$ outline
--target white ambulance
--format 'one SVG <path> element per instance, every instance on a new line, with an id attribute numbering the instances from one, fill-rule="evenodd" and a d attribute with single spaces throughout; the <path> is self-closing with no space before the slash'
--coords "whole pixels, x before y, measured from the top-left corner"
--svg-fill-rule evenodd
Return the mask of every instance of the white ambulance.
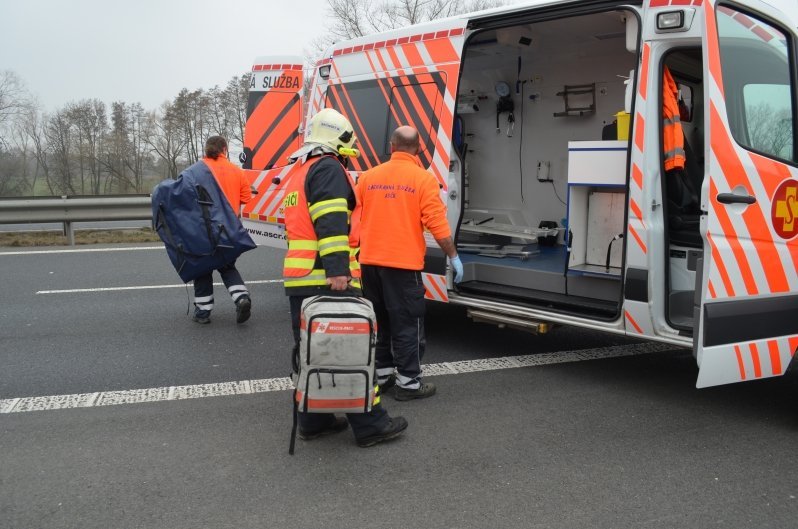
<path id="1" fill-rule="evenodd" d="M 454 286 L 443 255 L 430 236 L 424 277 L 429 299 L 467 306 L 471 318 L 542 332 L 553 324 L 571 325 L 691 347 L 699 367 L 698 388 L 783 375 L 798 347 L 798 34 L 785 14 L 758 0 L 647 0 L 643 2 L 599 0 L 560 0 L 499 8 L 337 43 L 315 67 L 305 106 L 301 60 L 289 57 L 260 58 L 254 64 L 243 160 L 261 194 L 245 209 L 246 226 L 260 244 L 285 247 L 281 199 L 290 170 L 286 156 L 300 145 L 303 121 L 325 106 L 340 110 L 354 125 L 362 155 L 351 166 L 355 174 L 389 159 L 389 135 L 400 123 L 416 126 L 422 136 L 421 162 L 438 181 L 465 270 L 464 281 Z M 663 78 L 667 69 L 678 87 L 684 168 L 666 171 L 663 129 L 673 123 L 663 121 Z"/>

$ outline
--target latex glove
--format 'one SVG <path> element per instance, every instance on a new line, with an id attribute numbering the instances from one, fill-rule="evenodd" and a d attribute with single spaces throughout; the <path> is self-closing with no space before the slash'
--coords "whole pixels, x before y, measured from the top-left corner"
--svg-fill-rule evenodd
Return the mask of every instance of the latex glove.
<path id="1" fill-rule="evenodd" d="M 455 273 L 454 278 L 454 283 L 460 283 L 463 278 L 463 265 L 458 255 L 454 257 L 450 257 L 449 260 L 450 264 L 454 270 Z"/>

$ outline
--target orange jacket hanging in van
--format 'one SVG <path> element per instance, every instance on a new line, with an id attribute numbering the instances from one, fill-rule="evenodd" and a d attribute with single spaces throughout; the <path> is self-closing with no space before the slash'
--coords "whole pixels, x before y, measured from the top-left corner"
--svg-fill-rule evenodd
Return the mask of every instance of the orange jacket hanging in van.
<path id="1" fill-rule="evenodd" d="M 678 93 L 678 88 L 668 68 L 665 66 L 663 76 L 663 139 L 664 161 L 665 170 L 684 169 L 685 165 L 684 136 L 681 124 Z"/>

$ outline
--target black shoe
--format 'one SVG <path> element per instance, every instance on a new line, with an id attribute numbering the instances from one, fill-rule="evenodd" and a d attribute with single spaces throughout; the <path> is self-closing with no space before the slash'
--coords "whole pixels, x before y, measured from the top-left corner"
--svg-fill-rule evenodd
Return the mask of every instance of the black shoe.
<path id="1" fill-rule="evenodd" d="M 436 386 L 431 383 L 426 383 L 422 382 L 418 388 L 414 390 L 407 389 L 397 386 L 394 390 L 394 398 L 398 401 L 404 401 L 427 398 L 433 396 L 436 392 Z"/>
<path id="2" fill-rule="evenodd" d="M 211 311 L 207 310 L 202 310 L 196 309 L 192 317 L 192 321 L 202 324 L 210 324 L 210 319 Z"/>
<path id="3" fill-rule="evenodd" d="M 387 395 L 390 390 L 395 386 L 396 380 L 396 374 L 391 374 L 385 382 L 381 384 L 378 384 L 379 388 L 379 395 Z"/>
<path id="4" fill-rule="evenodd" d="M 388 425 L 381 432 L 356 440 L 358 447 L 368 447 L 373 446 L 379 443 L 393 439 L 399 436 L 408 426 L 407 420 L 403 416 L 399 416 L 389 419 Z"/>
<path id="5" fill-rule="evenodd" d="M 246 321 L 250 318 L 251 312 L 251 300 L 249 296 L 241 296 L 236 302 L 236 322 L 240 324 Z"/>
<path id="6" fill-rule="evenodd" d="M 341 432 L 348 427 L 348 422 L 346 418 L 340 417 L 335 417 L 334 421 L 326 427 L 320 430 L 313 432 L 305 432 L 300 429 L 298 433 L 298 437 L 303 440 L 312 440 L 323 436 Z"/>

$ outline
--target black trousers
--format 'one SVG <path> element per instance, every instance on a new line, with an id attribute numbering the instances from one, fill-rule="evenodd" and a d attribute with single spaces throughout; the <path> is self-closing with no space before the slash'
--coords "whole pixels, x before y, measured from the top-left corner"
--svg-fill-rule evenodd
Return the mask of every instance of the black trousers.
<path id="1" fill-rule="evenodd" d="M 397 374 L 397 386 L 414 390 L 420 386 L 421 376 L 421 361 L 424 355 L 426 343 L 424 326 L 425 304 L 424 296 L 425 290 L 420 271 L 407 270 L 362 264 L 361 267 L 364 296 L 373 304 L 378 322 L 378 329 L 376 351 L 376 370 L 379 383 L 384 382 L 395 369 Z"/>
<path id="2" fill-rule="evenodd" d="M 233 261 L 233 262 L 218 269 L 217 271 L 220 275 L 223 282 L 234 302 L 244 295 L 250 295 L 244 282 Z M 195 297 L 194 304 L 200 310 L 212 310 L 214 306 L 213 287 L 213 275 L 210 273 L 194 280 L 194 293 Z"/>
<path id="3" fill-rule="evenodd" d="M 379 403 L 372 406 L 372 410 L 368 413 L 347 413 L 347 418 L 351 426 L 356 439 L 360 439 L 377 433 L 384 430 L 388 426 L 389 417 L 383 406 Z M 320 413 L 309 413 L 299 412 L 298 419 L 300 430 L 306 432 L 316 432 L 324 429 L 334 421 L 334 414 Z M 300 337 L 300 320 L 302 303 L 308 296 L 289 296 L 292 329 L 294 338 L 294 347 L 292 353 L 292 359 L 298 353 Z M 326 291 L 325 294 L 336 295 L 331 291 Z M 352 295 L 347 292 L 342 295 Z"/>

